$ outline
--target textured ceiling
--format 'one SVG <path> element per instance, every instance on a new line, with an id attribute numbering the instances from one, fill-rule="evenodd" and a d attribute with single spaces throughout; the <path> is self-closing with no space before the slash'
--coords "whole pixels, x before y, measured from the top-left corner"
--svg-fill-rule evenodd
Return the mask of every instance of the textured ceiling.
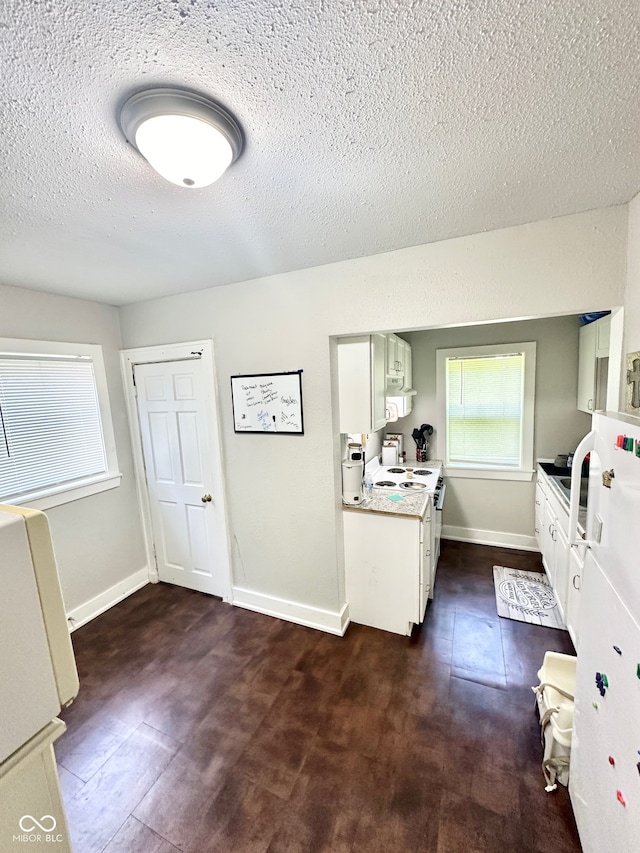
<path id="1" fill-rule="evenodd" d="M 83 0 L 4 0 L 0 13 L 2 192 L 0 219 L 0 282 L 119 304 L 312 266 L 627 201 L 640 189 L 640 6 L 636 0 L 352 0 Z M 162 180 L 122 138 L 117 121 L 119 107 L 133 91 L 161 84 L 190 88 L 220 100 L 239 119 L 248 140 L 243 154 L 219 182 L 203 190 L 183 190 Z"/>

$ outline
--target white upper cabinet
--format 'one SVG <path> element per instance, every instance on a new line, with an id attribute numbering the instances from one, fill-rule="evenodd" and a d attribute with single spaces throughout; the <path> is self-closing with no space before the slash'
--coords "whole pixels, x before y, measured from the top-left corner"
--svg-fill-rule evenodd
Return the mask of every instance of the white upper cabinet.
<path id="1" fill-rule="evenodd" d="M 386 334 L 386 355 L 387 375 L 393 377 L 401 375 L 398 369 L 398 344 L 400 339 L 395 334 Z"/>
<path id="2" fill-rule="evenodd" d="M 598 409 L 604 408 L 606 401 L 606 369 L 608 362 L 599 361 L 608 358 L 611 316 L 607 315 L 601 319 L 580 327 L 578 378 L 577 408 L 582 411 L 590 413 Z"/>
<path id="3" fill-rule="evenodd" d="M 399 374 L 405 377 L 405 386 L 407 385 L 406 378 L 406 370 L 407 354 L 410 350 L 410 346 L 407 342 L 400 338 L 397 338 L 396 355 Z"/>
<path id="4" fill-rule="evenodd" d="M 387 386 L 389 394 L 392 394 L 394 390 L 398 390 L 410 387 L 410 377 L 407 381 L 407 366 L 410 372 L 411 349 L 410 345 L 405 341 L 394 334 L 386 334 L 386 341 L 387 365 Z"/>
<path id="5" fill-rule="evenodd" d="M 342 339 L 338 341 L 338 379 L 339 385 L 340 433 L 372 433 L 386 426 L 386 375 L 387 335 L 374 334 Z"/>

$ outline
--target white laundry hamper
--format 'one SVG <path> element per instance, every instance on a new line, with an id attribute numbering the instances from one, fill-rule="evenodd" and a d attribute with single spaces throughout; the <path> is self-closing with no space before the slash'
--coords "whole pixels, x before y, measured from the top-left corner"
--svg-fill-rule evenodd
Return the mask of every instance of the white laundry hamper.
<path id="1" fill-rule="evenodd" d="M 544 748 L 542 767 L 546 783 L 545 791 L 550 792 L 556 790 L 558 783 L 568 786 L 574 710 L 574 701 L 577 657 L 549 651 L 545 655 L 541 669 L 537 673 L 540 682 L 538 686 L 532 688 L 535 695 L 540 720 L 542 741 Z"/>

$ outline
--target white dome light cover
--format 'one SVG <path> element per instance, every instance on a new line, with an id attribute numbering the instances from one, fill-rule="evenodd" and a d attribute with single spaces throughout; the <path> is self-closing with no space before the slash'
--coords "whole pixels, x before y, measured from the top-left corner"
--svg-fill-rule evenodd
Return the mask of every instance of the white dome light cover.
<path id="1" fill-rule="evenodd" d="M 236 160 L 242 151 L 243 139 L 241 128 L 233 116 L 217 103 L 197 94 L 173 89 L 163 88 L 143 91 L 130 97 L 121 109 L 120 124 L 125 137 L 145 158 L 156 171 L 168 180 L 182 187 L 196 188 L 207 186 L 219 178 L 230 164 Z"/>

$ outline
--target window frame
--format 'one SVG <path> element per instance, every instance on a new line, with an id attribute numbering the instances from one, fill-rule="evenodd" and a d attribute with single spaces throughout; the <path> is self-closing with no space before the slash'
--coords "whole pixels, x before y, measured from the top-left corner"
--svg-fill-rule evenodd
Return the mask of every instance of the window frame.
<path id="1" fill-rule="evenodd" d="M 118 487 L 121 481 L 122 475 L 119 471 L 115 440 L 102 347 L 95 344 L 85 344 L 24 339 L 0 338 L 0 356 L 24 355 L 49 357 L 54 356 L 87 356 L 92 358 L 106 460 L 107 471 L 99 475 L 79 479 L 63 484 L 24 493 L 7 500 L 0 495 L 0 503 L 7 505 L 18 505 L 40 510 L 44 510 Z"/>
<path id="2" fill-rule="evenodd" d="M 436 383 L 438 443 L 446 476 L 479 479 L 530 481 L 535 473 L 534 455 L 535 401 L 536 341 L 455 347 L 436 350 Z M 517 352 L 524 353 L 525 360 L 523 402 L 523 427 L 521 463 L 519 467 L 508 468 L 488 465 L 474 465 L 447 462 L 446 367 L 448 358 L 477 358 L 512 354 Z"/>

